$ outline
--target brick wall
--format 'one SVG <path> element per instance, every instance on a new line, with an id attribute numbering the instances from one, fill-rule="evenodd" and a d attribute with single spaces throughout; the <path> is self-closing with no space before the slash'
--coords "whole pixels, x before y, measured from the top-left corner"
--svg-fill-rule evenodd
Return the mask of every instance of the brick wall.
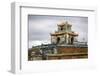
<path id="1" fill-rule="evenodd" d="M 61 53 L 59 54 L 64 53 L 88 53 L 88 48 L 86 47 L 58 47 L 57 50 L 58 48 L 58 53 Z"/>
<path id="2" fill-rule="evenodd" d="M 65 55 L 58 56 L 54 55 L 56 56 L 50 56 L 49 55 L 48 60 L 54 60 L 58 59 L 56 60 L 61 59 L 77 59 L 88 58 L 88 48 L 86 47 L 59 47 L 57 48 L 58 50 L 58 54 L 63 54 Z"/>

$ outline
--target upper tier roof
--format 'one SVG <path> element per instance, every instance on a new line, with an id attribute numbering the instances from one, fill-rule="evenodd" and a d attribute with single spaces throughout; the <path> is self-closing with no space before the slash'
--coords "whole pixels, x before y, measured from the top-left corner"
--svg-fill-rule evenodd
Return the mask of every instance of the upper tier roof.
<path id="1" fill-rule="evenodd" d="M 61 26 L 67 25 L 68 26 L 73 26 L 67 22 L 69 21 L 62 21 L 60 22 L 56 25 Z"/>

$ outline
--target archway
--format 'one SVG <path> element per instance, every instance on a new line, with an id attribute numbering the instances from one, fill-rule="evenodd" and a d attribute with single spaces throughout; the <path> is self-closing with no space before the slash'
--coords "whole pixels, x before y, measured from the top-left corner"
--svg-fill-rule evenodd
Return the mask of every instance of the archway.
<path id="1" fill-rule="evenodd" d="M 72 35 L 71 39 L 71 43 L 72 45 L 74 41 L 74 37 Z"/>
<path id="2" fill-rule="evenodd" d="M 57 45 L 60 41 L 60 37 L 57 37 Z"/>

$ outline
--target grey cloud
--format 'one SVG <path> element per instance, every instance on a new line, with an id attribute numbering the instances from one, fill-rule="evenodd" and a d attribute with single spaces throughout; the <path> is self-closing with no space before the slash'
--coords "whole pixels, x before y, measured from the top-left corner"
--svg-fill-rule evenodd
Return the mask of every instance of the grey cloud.
<path id="1" fill-rule="evenodd" d="M 28 17 L 29 21 L 29 25 L 28 23 L 29 29 L 29 40 L 33 41 L 36 40 L 46 40 L 50 38 L 50 33 L 55 31 L 56 29 L 57 31 L 57 23 L 62 20 L 66 20 L 72 24 L 72 27 L 73 31 L 78 32 L 80 33 L 78 34 L 80 34 L 78 39 L 81 40 L 83 39 L 81 38 L 85 38 L 87 41 L 88 27 L 88 18 L 86 17 L 82 17 L 74 16 L 76 17 L 72 16 L 65 16 L 67 17 L 63 16 L 45 16 L 39 15 L 41 16 L 37 15 L 29 15 Z"/>

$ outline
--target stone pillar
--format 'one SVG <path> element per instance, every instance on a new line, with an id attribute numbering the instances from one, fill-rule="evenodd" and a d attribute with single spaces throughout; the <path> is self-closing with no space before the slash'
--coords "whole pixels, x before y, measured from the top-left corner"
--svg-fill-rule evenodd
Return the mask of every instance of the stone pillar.
<path id="1" fill-rule="evenodd" d="M 68 39 L 68 44 L 71 44 L 71 36 L 69 34 Z"/>

